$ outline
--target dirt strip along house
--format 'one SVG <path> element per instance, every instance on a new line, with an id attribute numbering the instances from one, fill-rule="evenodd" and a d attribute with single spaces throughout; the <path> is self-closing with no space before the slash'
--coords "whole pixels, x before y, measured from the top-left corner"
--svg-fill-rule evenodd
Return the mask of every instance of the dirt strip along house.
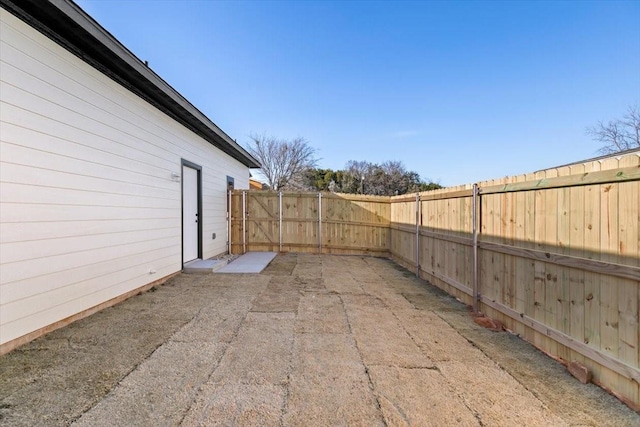
<path id="1" fill-rule="evenodd" d="M 0 355 L 49 331 L 108 306 L 149 287 L 182 270 L 184 263 L 194 259 L 206 259 L 227 252 L 227 188 L 249 189 L 249 169 L 261 166 L 255 159 L 82 10 L 72 1 L 0 1 L 0 81 Z"/>

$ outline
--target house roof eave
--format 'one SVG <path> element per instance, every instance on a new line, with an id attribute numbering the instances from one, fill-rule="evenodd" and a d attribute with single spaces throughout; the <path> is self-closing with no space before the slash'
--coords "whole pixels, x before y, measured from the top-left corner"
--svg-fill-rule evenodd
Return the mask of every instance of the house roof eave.
<path id="1" fill-rule="evenodd" d="M 11 0 L 0 0 L 2 7 L 18 17 L 97 69 L 159 109 L 221 150 L 250 168 L 260 168 L 260 163 L 192 104 L 158 75 L 77 5 L 71 0 L 22 0 L 18 2 Z"/>

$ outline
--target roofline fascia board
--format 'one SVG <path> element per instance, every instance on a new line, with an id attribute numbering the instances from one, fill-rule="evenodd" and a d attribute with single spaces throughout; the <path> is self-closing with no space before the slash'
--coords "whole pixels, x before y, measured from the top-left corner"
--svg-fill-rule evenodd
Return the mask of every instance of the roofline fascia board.
<path id="1" fill-rule="evenodd" d="M 224 138 L 226 142 L 246 156 L 252 157 L 248 153 L 221 129 L 171 86 L 144 63 L 89 15 L 81 9 L 78 5 L 71 1 L 65 0 L 48 0 L 55 6 L 80 25 L 84 29 L 101 42 L 102 44 L 121 58 L 130 66 L 149 80 L 156 86 L 160 88 L 176 102 L 203 122 L 213 128 L 218 134 Z"/>
<path id="2" fill-rule="evenodd" d="M 0 0 L 2 7 L 6 9 L 103 73 L 159 109 L 215 146 L 250 168 L 261 168 L 260 163 L 250 154 L 178 92 L 146 65 L 96 21 L 71 0 L 47 0 L 43 3 L 38 2 L 40 7 L 46 7 L 46 2 L 70 20 L 89 36 L 98 41 L 111 58 L 120 61 L 134 73 L 128 74 L 121 70 L 116 69 L 80 47 L 56 32 L 54 23 L 41 22 L 20 7 L 20 3 L 16 4 L 11 0 Z M 137 74 L 159 91 L 159 94 L 139 83 L 139 79 L 132 74 Z"/>

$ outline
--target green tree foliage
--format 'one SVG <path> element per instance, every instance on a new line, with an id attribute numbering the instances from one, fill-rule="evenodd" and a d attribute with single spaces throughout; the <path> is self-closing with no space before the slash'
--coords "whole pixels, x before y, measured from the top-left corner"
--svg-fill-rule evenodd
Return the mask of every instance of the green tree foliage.
<path id="1" fill-rule="evenodd" d="M 377 195 L 397 195 L 442 188 L 438 183 L 423 181 L 417 172 L 407 170 L 403 163 L 398 161 L 388 161 L 381 164 L 376 164 L 365 161 L 349 161 L 344 170 L 335 171 L 331 169 L 311 168 L 307 169 L 304 175 L 304 183 L 308 190 L 339 192 L 343 193 Z"/>

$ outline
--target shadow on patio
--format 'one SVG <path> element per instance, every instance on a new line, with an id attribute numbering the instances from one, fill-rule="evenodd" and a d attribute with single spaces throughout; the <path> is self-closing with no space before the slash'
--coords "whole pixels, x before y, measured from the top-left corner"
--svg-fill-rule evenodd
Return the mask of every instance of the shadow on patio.
<path id="1" fill-rule="evenodd" d="M 560 365 L 514 335 L 491 332 L 474 324 L 465 306 L 387 259 L 352 256 L 280 254 L 262 274 L 224 275 L 179 275 L 164 285 L 52 333 L 0 357 L 0 419 L 3 425 L 248 425 L 575 425 L 638 425 L 640 416 L 595 385 L 581 385 Z"/>

